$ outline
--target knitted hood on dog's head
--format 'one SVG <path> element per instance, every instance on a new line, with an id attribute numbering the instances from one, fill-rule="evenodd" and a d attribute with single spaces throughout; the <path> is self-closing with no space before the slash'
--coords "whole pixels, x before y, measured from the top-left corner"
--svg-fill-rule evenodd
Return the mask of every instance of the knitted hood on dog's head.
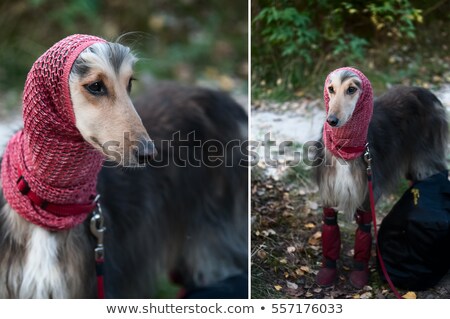
<path id="1" fill-rule="evenodd" d="M 327 115 L 329 110 L 329 103 L 330 99 L 328 94 L 329 78 L 335 72 L 345 70 L 352 72 L 358 76 L 361 81 L 361 92 L 354 111 L 349 120 L 341 127 L 332 127 L 326 121 L 323 128 L 323 139 L 325 146 L 334 156 L 342 158 L 346 160 L 351 160 L 360 156 L 364 153 L 368 130 L 373 111 L 373 95 L 371 83 L 362 72 L 354 68 L 348 67 L 343 67 L 332 72 L 326 77 L 324 88 L 324 98 Z"/>
<path id="2" fill-rule="evenodd" d="M 1 178 L 4 195 L 10 206 L 27 221 L 51 230 L 68 229 L 84 221 L 93 206 L 93 198 L 96 193 L 96 180 L 103 161 L 103 155 L 97 151 L 83 139 L 75 124 L 75 118 L 69 90 L 69 76 L 73 63 L 82 51 L 93 44 L 106 41 L 97 37 L 85 35 L 72 35 L 58 42 L 42 55 L 34 64 L 27 77 L 23 95 L 23 112 L 24 128 L 13 136 L 6 148 L 1 167 Z"/>

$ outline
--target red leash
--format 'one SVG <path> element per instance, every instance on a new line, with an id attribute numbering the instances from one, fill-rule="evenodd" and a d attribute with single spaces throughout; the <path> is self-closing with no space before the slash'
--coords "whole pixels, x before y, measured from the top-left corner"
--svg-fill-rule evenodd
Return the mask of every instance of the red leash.
<path id="1" fill-rule="evenodd" d="M 364 158 L 367 164 L 367 172 L 369 195 L 373 225 L 374 227 L 374 233 L 378 259 L 384 276 L 388 283 L 395 296 L 399 299 L 403 299 L 402 295 L 398 291 L 391 280 L 385 265 L 379 249 L 378 242 L 377 227 L 375 205 L 373 190 L 372 177 L 371 163 L 372 159 L 370 154 L 369 145 L 367 142 L 366 147 L 366 151 L 364 154 Z"/>
<path id="2" fill-rule="evenodd" d="M 97 208 L 94 212 L 91 218 L 90 225 L 90 229 L 92 233 L 97 239 L 97 245 L 94 251 L 95 253 L 96 272 L 97 280 L 97 295 L 99 299 L 105 299 L 104 286 L 104 273 L 103 269 L 104 261 L 104 248 L 103 244 L 104 236 L 104 232 L 106 231 L 106 227 L 104 225 L 104 217 L 103 217 L 100 205 L 98 201 L 99 194 L 95 200 Z"/>

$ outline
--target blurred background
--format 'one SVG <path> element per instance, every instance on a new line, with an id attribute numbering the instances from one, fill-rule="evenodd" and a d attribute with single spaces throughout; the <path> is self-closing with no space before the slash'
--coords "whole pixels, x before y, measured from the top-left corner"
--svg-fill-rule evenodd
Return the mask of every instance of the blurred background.
<path id="1" fill-rule="evenodd" d="M 68 35 L 75 33 L 86 33 L 100 36 L 113 41 L 125 33 L 120 42 L 131 46 L 141 59 L 137 66 L 137 74 L 138 82 L 144 82 L 154 79 L 168 79 L 187 83 L 205 85 L 231 92 L 241 98 L 247 95 L 248 43 L 247 39 L 248 29 L 248 5 L 246 1 L 235 0 L 226 2 L 215 0 L 178 0 L 174 1 L 152 0 L 65 0 L 1 0 L 0 5 L 0 119 L 20 108 L 20 98 L 27 73 L 34 61 L 53 44 Z M 139 92 L 139 83 L 136 83 L 137 88 L 133 94 Z"/>

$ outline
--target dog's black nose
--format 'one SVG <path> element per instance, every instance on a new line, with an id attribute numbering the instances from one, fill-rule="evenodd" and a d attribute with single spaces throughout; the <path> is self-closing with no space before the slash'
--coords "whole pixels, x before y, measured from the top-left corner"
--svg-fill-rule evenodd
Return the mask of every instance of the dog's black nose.
<path id="1" fill-rule="evenodd" d="M 158 153 L 153 142 L 151 140 L 144 138 L 143 138 L 139 140 L 137 150 L 137 157 L 140 158 L 154 158 Z"/>
<path id="2" fill-rule="evenodd" d="M 332 115 L 330 115 L 327 117 L 327 121 L 329 125 L 333 127 L 337 126 L 338 122 L 339 124 L 339 120 L 336 116 Z"/>

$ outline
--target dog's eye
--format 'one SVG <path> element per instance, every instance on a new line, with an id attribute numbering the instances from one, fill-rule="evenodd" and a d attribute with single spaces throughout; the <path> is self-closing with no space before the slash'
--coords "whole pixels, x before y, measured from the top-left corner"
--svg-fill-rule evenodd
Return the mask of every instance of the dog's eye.
<path id="1" fill-rule="evenodd" d="M 90 84 L 85 85 L 85 87 L 89 93 L 93 94 L 94 95 L 102 96 L 107 94 L 107 91 L 105 86 L 103 82 L 101 81 L 97 81 Z"/>
<path id="2" fill-rule="evenodd" d="M 335 92 L 333 87 L 331 86 L 327 88 L 329 89 L 328 90 L 330 94 L 334 94 Z"/>
<path id="3" fill-rule="evenodd" d="M 127 86 L 127 90 L 129 94 L 132 88 L 132 82 L 136 80 L 136 79 L 132 77 L 132 79 L 131 77 Z"/>
<path id="4" fill-rule="evenodd" d="M 353 87 L 349 87 L 347 90 L 347 94 L 351 95 L 355 93 L 357 90 L 357 88 Z"/>

